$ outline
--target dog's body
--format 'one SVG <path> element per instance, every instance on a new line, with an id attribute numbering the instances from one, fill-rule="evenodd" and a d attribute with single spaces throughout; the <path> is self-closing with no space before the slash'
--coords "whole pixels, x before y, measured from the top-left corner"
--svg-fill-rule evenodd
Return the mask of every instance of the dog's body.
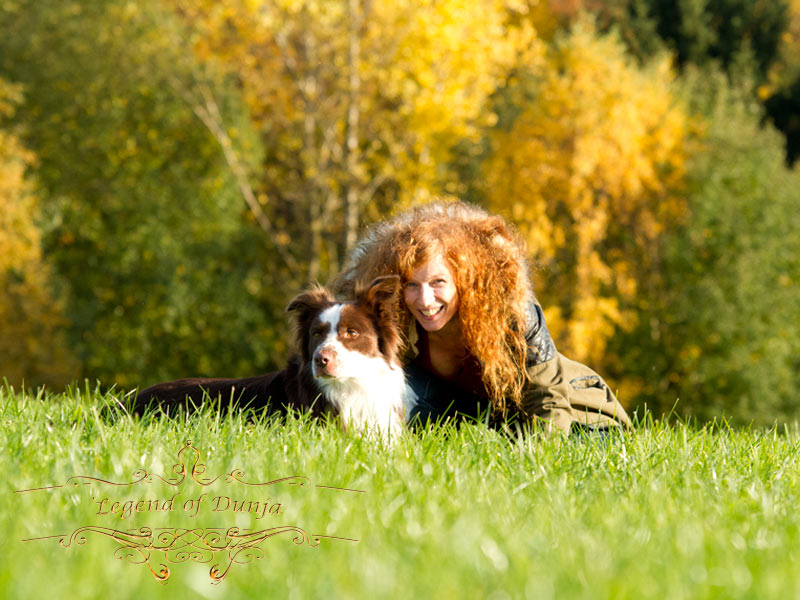
<path id="1" fill-rule="evenodd" d="M 138 413 L 148 406 L 159 406 L 167 411 L 190 402 L 198 406 L 208 397 L 237 403 L 240 407 L 267 408 L 271 412 L 284 413 L 290 409 L 310 412 L 317 417 L 327 413 L 340 415 L 344 428 L 377 430 L 385 436 L 398 434 L 405 424 L 405 380 L 399 360 L 400 336 L 395 319 L 399 280 L 395 276 L 376 279 L 368 288 L 357 290 L 355 301 L 337 302 L 325 288 L 315 287 L 297 296 L 286 309 L 296 316 L 296 336 L 300 356 L 292 358 L 284 371 L 243 379 L 184 379 L 155 385 L 138 393 L 134 409 Z"/>

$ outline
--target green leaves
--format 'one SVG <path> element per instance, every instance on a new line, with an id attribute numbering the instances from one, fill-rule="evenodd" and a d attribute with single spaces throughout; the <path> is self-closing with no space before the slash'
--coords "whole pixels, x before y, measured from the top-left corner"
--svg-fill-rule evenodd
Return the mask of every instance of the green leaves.
<path id="1" fill-rule="evenodd" d="M 677 410 L 707 418 L 723 413 L 739 420 L 766 423 L 793 418 L 799 377 L 797 368 L 800 345 L 800 246 L 796 233 L 800 224 L 800 174 L 783 166 L 780 136 L 759 126 L 760 115 L 719 77 L 702 73 L 689 85 L 691 98 L 701 99 L 709 126 L 703 140 L 706 150 L 695 155 L 689 166 L 687 186 L 690 214 L 685 227 L 664 238 L 663 283 L 643 322 L 651 323 L 622 341 L 621 353 L 628 353 L 628 369 L 641 375 L 646 391 L 643 397 L 651 407 L 669 410 L 669 398 L 680 398 Z"/>
<path id="2" fill-rule="evenodd" d="M 25 381 L 60 386 L 67 383 L 76 364 L 73 356 L 66 346 L 63 333 L 63 305 L 53 283 L 51 266 L 42 254 L 39 199 L 35 193 L 34 180 L 26 171 L 36 164 L 36 156 L 24 147 L 19 135 L 21 128 L 11 125 L 9 119 L 23 98 L 20 87 L 0 78 L 0 208 L 0 330 L 0 363 L 3 367 L 3 377 L 14 385 Z"/>
<path id="3" fill-rule="evenodd" d="M 282 362 L 284 345 L 276 342 L 285 326 L 282 318 L 266 318 L 279 310 L 292 291 L 270 298 L 267 279 L 255 294 L 244 288 L 243 281 L 270 258 L 256 228 L 246 219 L 246 210 L 218 145 L 178 92 L 208 75 L 181 44 L 179 25 L 153 5 L 111 1 L 88 6 L 39 1 L 2 20 L 2 69 L 27 87 L 27 99 L 17 119 L 27 124 L 26 142 L 38 157 L 45 229 L 44 252 L 62 280 L 68 283 L 67 305 L 70 345 L 83 361 L 83 373 L 127 386 L 192 373 L 209 373 L 216 370 L 249 372 Z M 216 80 L 220 108 L 231 122 L 241 126 L 236 100 L 223 80 Z"/>

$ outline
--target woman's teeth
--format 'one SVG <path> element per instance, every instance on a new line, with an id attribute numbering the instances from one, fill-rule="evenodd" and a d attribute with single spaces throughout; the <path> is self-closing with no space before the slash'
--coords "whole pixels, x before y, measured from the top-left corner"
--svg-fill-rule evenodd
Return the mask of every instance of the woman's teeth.
<path id="1" fill-rule="evenodd" d="M 439 306 L 441 307 L 429 309 L 423 309 L 419 311 L 426 317 L 431 317 L 437 314 L 443 307 Z"/>

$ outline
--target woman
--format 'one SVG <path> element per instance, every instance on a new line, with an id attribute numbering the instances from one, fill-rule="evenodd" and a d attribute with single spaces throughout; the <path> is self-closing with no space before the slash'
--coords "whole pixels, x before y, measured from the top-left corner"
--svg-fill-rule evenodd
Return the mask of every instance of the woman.
<path id="1" fill-rule="evenodd" d="M 412 210 L 375 226 L 352 252 L 344 269 L 334 283 L 336 294 L 351 295 L 356 283 L 387 274 L 399 274 L 403 282 L 403 301 L 399 311 L 402 329 L 408 332 L 407 371 L 409 385 L 417 403 L 413 416 L 423 419 L 454 415 L 476 416 L 489 410 L 493 419 L 508 422 L 515 419 L 540 424 L 547 432 L 630 426 L 630 420 L 604 381 L 593 370 L 558 353 L 545 325 L 543 314 L 530 286 L 522 243 L 504 220 L 465 203 L 433 203 Z"/>

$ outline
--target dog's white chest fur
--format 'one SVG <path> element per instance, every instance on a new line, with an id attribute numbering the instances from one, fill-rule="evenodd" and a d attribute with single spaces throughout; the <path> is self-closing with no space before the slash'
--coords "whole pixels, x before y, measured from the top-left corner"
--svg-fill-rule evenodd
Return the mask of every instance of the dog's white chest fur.
<path id="1" fill-rule="evenodd" d="M 396 437 L 402 431 L 405 421 L 405 412 L 404 399 L 405 382 L 402 370 L 399 366 L 390 367 L 383 361 L 365 361 L 363 375 L 358 378 L 324 379 L 318 377 L 317 382 L 329 400 L 338 410 L 345 428 L 379 432 L 385 436 Z"/>

